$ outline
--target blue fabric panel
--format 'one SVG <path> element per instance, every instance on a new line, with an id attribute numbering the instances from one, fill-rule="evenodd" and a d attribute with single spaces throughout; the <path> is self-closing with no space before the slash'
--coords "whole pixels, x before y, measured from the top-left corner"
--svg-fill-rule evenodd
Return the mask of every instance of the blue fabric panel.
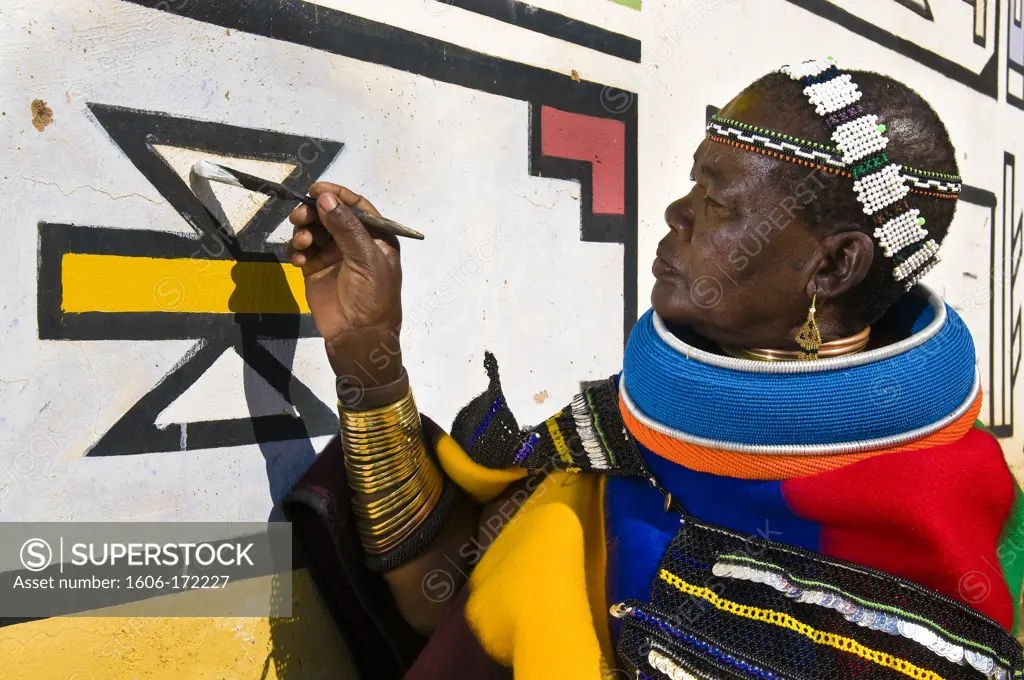
<path id="1" fill-rule="evenodd" d="M 819 528 L 817 524 L 797 517 L 785 505 L 779 481 L 744 480 L 693 471 L 661 458 L 638 444 L 648 466 L 661 485 L 673 494 L 695 517 L 742 533 L 813 550 L 818 550 Z M 649 600 L 651 584 L 662 556 L 679 527 L 679 515 L 663 512 L 663 496 L 643 479 L 610 477 L 606 481 L 604 503 L 608 552 L 606 591 L 609 605 L 627 598 Z M 617 638 L 618 632 L 613 618 L 613 637 Z"/>

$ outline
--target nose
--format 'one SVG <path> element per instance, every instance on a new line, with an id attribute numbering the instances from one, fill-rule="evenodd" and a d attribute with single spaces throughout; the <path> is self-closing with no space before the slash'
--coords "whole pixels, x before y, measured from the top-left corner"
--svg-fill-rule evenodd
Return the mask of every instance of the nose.
<path id="1" fill-rule="evenodd" d="M 681 236 L 684 240 L 689 241 L 692 233 L 694 218 L 694 213 L 691 200 L 691 196 L 687 195 L 674 201 L 666 208 L 664 217 L 666 224 Z"/>

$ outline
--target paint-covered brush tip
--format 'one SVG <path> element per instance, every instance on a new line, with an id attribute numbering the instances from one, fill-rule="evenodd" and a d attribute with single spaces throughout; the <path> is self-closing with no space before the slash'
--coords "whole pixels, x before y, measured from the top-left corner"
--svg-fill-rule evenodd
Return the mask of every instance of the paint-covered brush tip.
<path id="1" fill-rule="evenodd" d="M 210 180 L 230 184 L 237 186 L 241 186 L 236 177 L 227 170 L 221 166 L 208 160 L 203 159 L 196 162 L 192 167 L 192 171 L 195 175 Z"/>

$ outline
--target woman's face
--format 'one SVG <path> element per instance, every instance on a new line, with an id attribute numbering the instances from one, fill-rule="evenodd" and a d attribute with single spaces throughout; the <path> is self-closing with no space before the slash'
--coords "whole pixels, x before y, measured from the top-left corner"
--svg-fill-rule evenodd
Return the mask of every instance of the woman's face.
<path id="1" fill-rule="evenodd" d="M 822 186 L 820 170 L 807 168 L 806 179 L 792 188 L 781 189 L 772 179 L 772 168 L 784 161 L 705 139 L 694 154 L 690 179 L 694 184 L 688 193 L 670 204 L 664 212 L 670 231 L 659 243 L 652 270 L 656 280 L 650 300 L 657 313 L 672 322 L 688 325 L 712 340 L 745 346 L 781 347 L 792 343 L 792 331 L 806 319 L 813 284 L 809 283 L 820 260 L 819 241 L 800 217 L 799 208 L 808 204 Z M 720 116 L 747 121 L 758 103 L 737 98 L 721 111 Z M 754 118 L 762 125 L 764 116 Z"/>

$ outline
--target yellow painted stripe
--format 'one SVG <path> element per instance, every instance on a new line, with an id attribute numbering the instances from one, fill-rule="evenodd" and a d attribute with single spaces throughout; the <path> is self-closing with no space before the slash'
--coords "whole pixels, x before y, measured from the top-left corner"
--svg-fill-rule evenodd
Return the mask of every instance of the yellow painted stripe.
<path id="1" fill-rule="evenodd" d="M 547 428 L 554 443 L 555 447 L 560 459 L 565 463 L 569 465 L 573 465 L 574 461 L 566 444 L 558 426 L 556 418 L 552 417 L 546 421 Z"/>
<path id="2" fill-rule="evenodd" d="M 788 614 L 740 604 L 720 597 L 710 589 L 689 583 L 669 571 L 662 569 L 659 574 L 659 578 L 685 593 L 706 600 L 719 609 L 742 617 L 767 623 L 792 630 L 819 644 L 823 644 L 854 655 L 871 662 L 897 671 L 916 680 L 943 680 L 941 676 L 932 671 L 921 668 L 905 660 L 883 652 L 866 647 L 851 638 L 819 630 L 801 622 Z"/>
<path id="3" fill-rule="evenodd" d="M 269 262 L 236 262 L 232 260 L 134 257 L 69 253 L 62 257 L 62 311 L 70 313 L 93 312 L 182 312 L 205 313 L 308 313 L 301 271 L 292 266 Z"/>

